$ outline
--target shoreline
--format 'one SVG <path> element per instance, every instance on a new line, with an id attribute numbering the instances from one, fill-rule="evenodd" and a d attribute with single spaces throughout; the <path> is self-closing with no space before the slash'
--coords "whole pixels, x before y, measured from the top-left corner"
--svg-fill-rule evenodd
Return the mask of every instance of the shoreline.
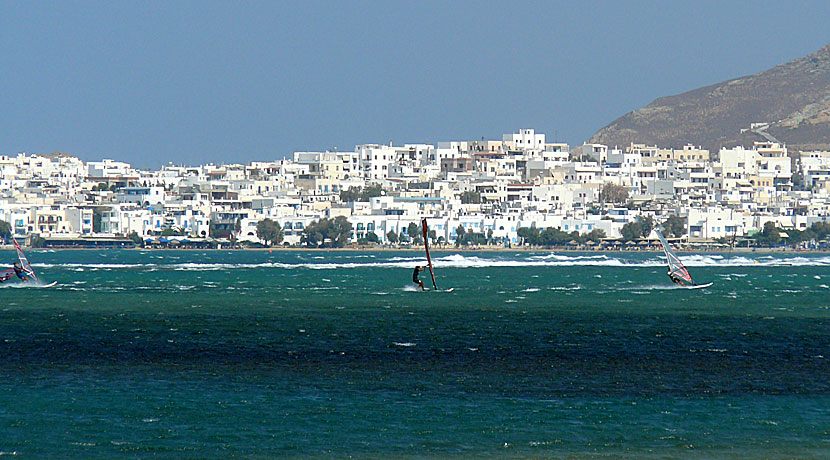
<path id="1" fill-rule="evenodd" d="M 27 251 L 105 251 L 116 250 L 139 251 L 204 251 L 208 252 L 217 251 L 251 251 L 260 252 L 264 251 L 301 252 L 422 252 L 424 248 L 402 247 L 364 246 L 354 246 L 338 248 L 324 248 L 290 247 L 277 246 L 270 248 L 223 248 L 219 249 L 205 248 L 171 248 L 149 247 L 119 248 L 91 248 L 69 247 L 26 248 Z M 448 247 L 429 247 L 433 251 L 467 253 L 509 253 L 530 252 L 608 254 L 639 253 L 663 253 L 662 248 L 658 247 L 623 249 L 591 248 L 587 247 L 574 248 L 560 247 Z M 680 253 L 751 254 L 830 254 L 830 249 L 759 248 L 686 248 L 674 251 Z M 14 246 L 10 245 L 0 246 L 0 250 L 15 250 Z"/>

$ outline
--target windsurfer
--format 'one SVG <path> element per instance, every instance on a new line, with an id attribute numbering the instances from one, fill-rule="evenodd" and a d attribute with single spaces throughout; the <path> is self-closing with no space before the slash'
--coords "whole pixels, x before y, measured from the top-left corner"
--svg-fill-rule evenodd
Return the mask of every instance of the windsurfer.
<path id="1" fill-rule="evenodd" d="M 14 262 L 13 267 L 14 272 L 17 276 L 19 278 L 24 282 L 29 280 L 28 275 L 27 277 L 28 272 L 21 266 L 19 262 Z"/>
<path id="2" fill-rule="evenodd" d="M 413 273 L 413 281 L 414 283 L 419 285 L 420 289 L 425 292 L 425 288 L 423 282 L 417 277 L 419 277 L 419 273 L 427 268 L 426 266 L 416 266 Z"/>
<path id="3" fill-rule="evenodd" d="M 668 273 L 669 278 L 675 283 L 679 285 L 680 286 L 684 287 L 686 286 L 684 282 L 680 278 L 675 276 L 671 273 Z"/>

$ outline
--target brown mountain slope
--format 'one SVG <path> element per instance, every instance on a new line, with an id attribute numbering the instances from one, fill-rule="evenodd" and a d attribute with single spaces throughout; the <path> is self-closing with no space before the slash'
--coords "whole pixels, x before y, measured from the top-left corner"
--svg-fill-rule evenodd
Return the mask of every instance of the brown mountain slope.
<path id="1" fill-rule="evenodd" d="M 654 144 L 663 147 L 680 147 L 686 144 L 702 145 L 714 152 L 723 146 L 747 145 L 764 138 L 752 132 L 741 133 L 741 129 L 749 128 L 751 123 L 770 123 L 767 132 L 794 150 L 823 149 L 830 150 L 830 44 L 815 53 L 780 65 L 760 73 L 731 80 L 672 96 L 657 99 L 647 106 L 624 115 L 596 133 L 588 142 L 605 144 L 611 146 L 625 146 L 632 142 Z"/>

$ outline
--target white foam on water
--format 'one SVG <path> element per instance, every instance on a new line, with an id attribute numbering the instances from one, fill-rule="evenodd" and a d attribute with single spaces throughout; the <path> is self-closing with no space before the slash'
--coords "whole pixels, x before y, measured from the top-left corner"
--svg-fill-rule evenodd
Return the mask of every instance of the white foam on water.
<path id="1" fill-rule="evenodd" d="M 415 265 L 425 264 L 426 260 L 422 257 L 395 257 L 378 261 L 368 257 L 364 260 L 345 262 L 302 262 L 220 263 L 212 262 L 198 263 L 194 262 L 178 263 L 94 263 L 90 264 L 76 263 L 53 264 L 49 263 L 37 263 L 33 266 L 40 268 L 72 269 L 76 271 L 93 270 L 149 270 L 213 271 L 235 269 L 314 269 L 323 270 L 379 267 L 392 268 L 411 268 Z M 531 255 L 527 256 L 520 253 L 492 257 L 464 254 L 453 254 L 441 256 L 433 259 L 433 265 L 442 268 L 542 267 L 574 266 L 619 267 L 656 267 L 665 265 L 665 260 L 661 255 L 653 254 L 644 259 L 632 259 L 630 254 L 566 255 L 561 254 Z M 809 257 L 793 256 L 776 258 L 771 256 L 754 257 L 742 255 L 734 256 L 726 256 L 715 254 L 692 254 L 679 257 L 688 267 L 795 266 L 830 266 L 830 256 Z M 313 256 L 313 260 L 325 260 L 326 256 Z M 733 273 L 728 276 L 746 276 L 746 273 Z"/>
<path id="2" fill-rule="evenodd" d="M 673 284 L 657 285 L 650 285 L 628 286 L 617 288 L 620 290 L 629 291 L 640 291 L 663 290 L 669 290 L 682 289 L 679 285 Z"/>

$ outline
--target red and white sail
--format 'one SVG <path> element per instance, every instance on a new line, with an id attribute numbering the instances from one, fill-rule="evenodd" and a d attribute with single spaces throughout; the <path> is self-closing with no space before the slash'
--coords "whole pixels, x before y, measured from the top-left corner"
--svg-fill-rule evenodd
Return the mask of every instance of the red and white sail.
<path id="1" fill-rule="evenodd" d="M 688 271 L 677 256 L 671 249 L 668 243 L 659 230 L 655 230 L 661 242 L 667 261 L 669 269 L 669 276 L 682 280 L 691 284 L 695 284 L 694 283 Z"/>
<path id="2" fill-rule="evenodd" d="M 35 282 L 39 281 L 34 271 L 25 254 L 17 242 L 12 237 L 12 240 L 15 246 L 20 263 L 22 267 L 31 277 Z"/>

